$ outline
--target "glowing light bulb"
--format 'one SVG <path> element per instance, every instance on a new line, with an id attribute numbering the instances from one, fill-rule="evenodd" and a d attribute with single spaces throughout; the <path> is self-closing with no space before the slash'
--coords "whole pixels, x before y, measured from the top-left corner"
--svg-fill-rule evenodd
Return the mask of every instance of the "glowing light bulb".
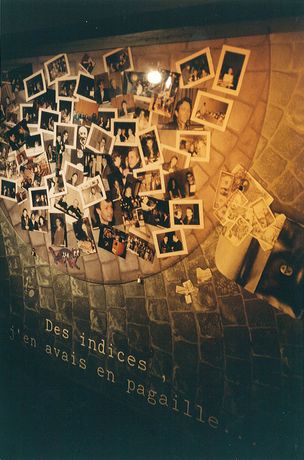
<path id="1" fill-rule="evenodd" d="M 160 83 L 161 79 L 161 75 L 159 71 L 150 71 L 147 76 L 148 81 L 152 84 L 156 84 Z"/>

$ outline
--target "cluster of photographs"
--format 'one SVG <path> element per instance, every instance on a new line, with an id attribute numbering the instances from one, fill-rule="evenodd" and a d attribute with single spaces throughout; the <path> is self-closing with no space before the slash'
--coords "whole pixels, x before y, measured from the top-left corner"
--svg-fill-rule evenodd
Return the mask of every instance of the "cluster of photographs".
<path id="1" fill-rule="evenodd" d="M 0 197 L 18 203 L 20 210 L 20 224 L 23 231 L 45 232 L 49 235 L 52 248 L 75 247 L 86 254 L 96 253 L 98 247 L 124 259 L 129 251 L 151 264 L 155 257 L 162 258 L 187 254 L 187 231 L 204 228 L 203 204 L 194 167 L 197 162 L 210 162 L 211 129 L 225 130 L 234 101 L 214 92 L 235 96 L 239 94 L 249 57 L 250 50 L 224 45 L 216 71 L 214 69 L 210 48 L 206 48 L 177 62 L 175 71 L 160 68 L 147 73 L 134 69 L 132 52 L 130 48 L 116 49 L 100 57 L 105 72 L 95 73 L 96 62 L 88 53 L 84 53 L 77 70 L 72 72 L 67 54 L 63 53 L 44 62 L 43 67 L 33 73 L 32 63 L 2 73 L 0 124 Z M 207 81 L 212 80 L 213 93 L 198 89 Z M 174 130 L 175 143 L 163 141 Z"/>

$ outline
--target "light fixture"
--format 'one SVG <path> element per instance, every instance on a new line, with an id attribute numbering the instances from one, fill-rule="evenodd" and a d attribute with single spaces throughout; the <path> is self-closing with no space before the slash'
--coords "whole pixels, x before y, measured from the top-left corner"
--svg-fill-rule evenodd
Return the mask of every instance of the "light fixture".
<path id="1" fill-rule="evenodd" d="M 157 84 L 161 82 L 161 73 L 159 71 L 155 70 L 156 71 L 151 71 L 147 74 L 147 78 L 150 83 L 153 84 Z"/>

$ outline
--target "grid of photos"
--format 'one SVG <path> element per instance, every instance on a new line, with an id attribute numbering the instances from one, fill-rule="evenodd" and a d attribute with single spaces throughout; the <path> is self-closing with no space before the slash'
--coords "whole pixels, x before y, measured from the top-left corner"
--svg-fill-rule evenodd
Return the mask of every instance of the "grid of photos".
<path id="1" fill-rule="evenodd" d="M 225 131 L 234 102 L 228 96 L 238 96 L 244 81 L 250 50 L 223 45 L 216 72 L 212 60 L 213 50 L 207 47 L 174 62 L 170 68 L 147 66 L 145 70 L 134 67 L 132 49 L 128 47 L 111 50 L 101 57 L 102 70 L 95 53 L 84 52 L 77 63 L 70 68 L 69 56 L 64 52 L 46 60 L 38 70 L 30 64 L 10 70 L 2 88 L 1 101 L 3 108 L 4 129 L 0 147 L 0 197 L 13 202 L 19 208 L 21 231 L 47 231 L 51 247 L 69 249 L 78 253 L 88 255 L 105 251 L 124 259 L 131 252 L 150 264 L 155 259 L 187 254 L 186 233 L 204 228 L 203 202 L 198 193 L 197 162 L 212 162 L 211 140 L 213 129 Z M 268 212 L 269 196 L 252 195 L 236 193 L 227 210 L 226 195 L 233 194 L 237 173 L 223 172 L 214 205 L 214 211 L 223 222 L 236 222 L 238 227 L 246 224 L 235 218 L 239 203 L 244 207 L 245 199 L 252 203 L 252 212 L 262 231 L 274 226 L 275 216 Z M 15 95 L 24 89 L 24 96 L 17 104 Z M 205 81 L 213 92 L 205 91 Z M 233 238 L 234 226 L 228 234 Z"/>

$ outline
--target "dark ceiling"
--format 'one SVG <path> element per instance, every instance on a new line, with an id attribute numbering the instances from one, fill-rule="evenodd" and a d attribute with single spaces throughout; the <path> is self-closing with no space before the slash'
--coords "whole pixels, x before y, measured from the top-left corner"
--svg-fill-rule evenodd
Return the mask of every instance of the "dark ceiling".
<path id="1" fill-rule="evenodd" d="M 237 24 L 247 21 L 271 21 L 279 19 L 300 17 L 304 12 L 304 0 L 298 0 L 1 0 L 1 10 L 2 57 L 9 58 L 27 56 L 38 45 L 48 46 L 48 44 L 61 43 L 142 32 L 154 30 L 182 27 L 218 26 L 229 23 Z"/>

